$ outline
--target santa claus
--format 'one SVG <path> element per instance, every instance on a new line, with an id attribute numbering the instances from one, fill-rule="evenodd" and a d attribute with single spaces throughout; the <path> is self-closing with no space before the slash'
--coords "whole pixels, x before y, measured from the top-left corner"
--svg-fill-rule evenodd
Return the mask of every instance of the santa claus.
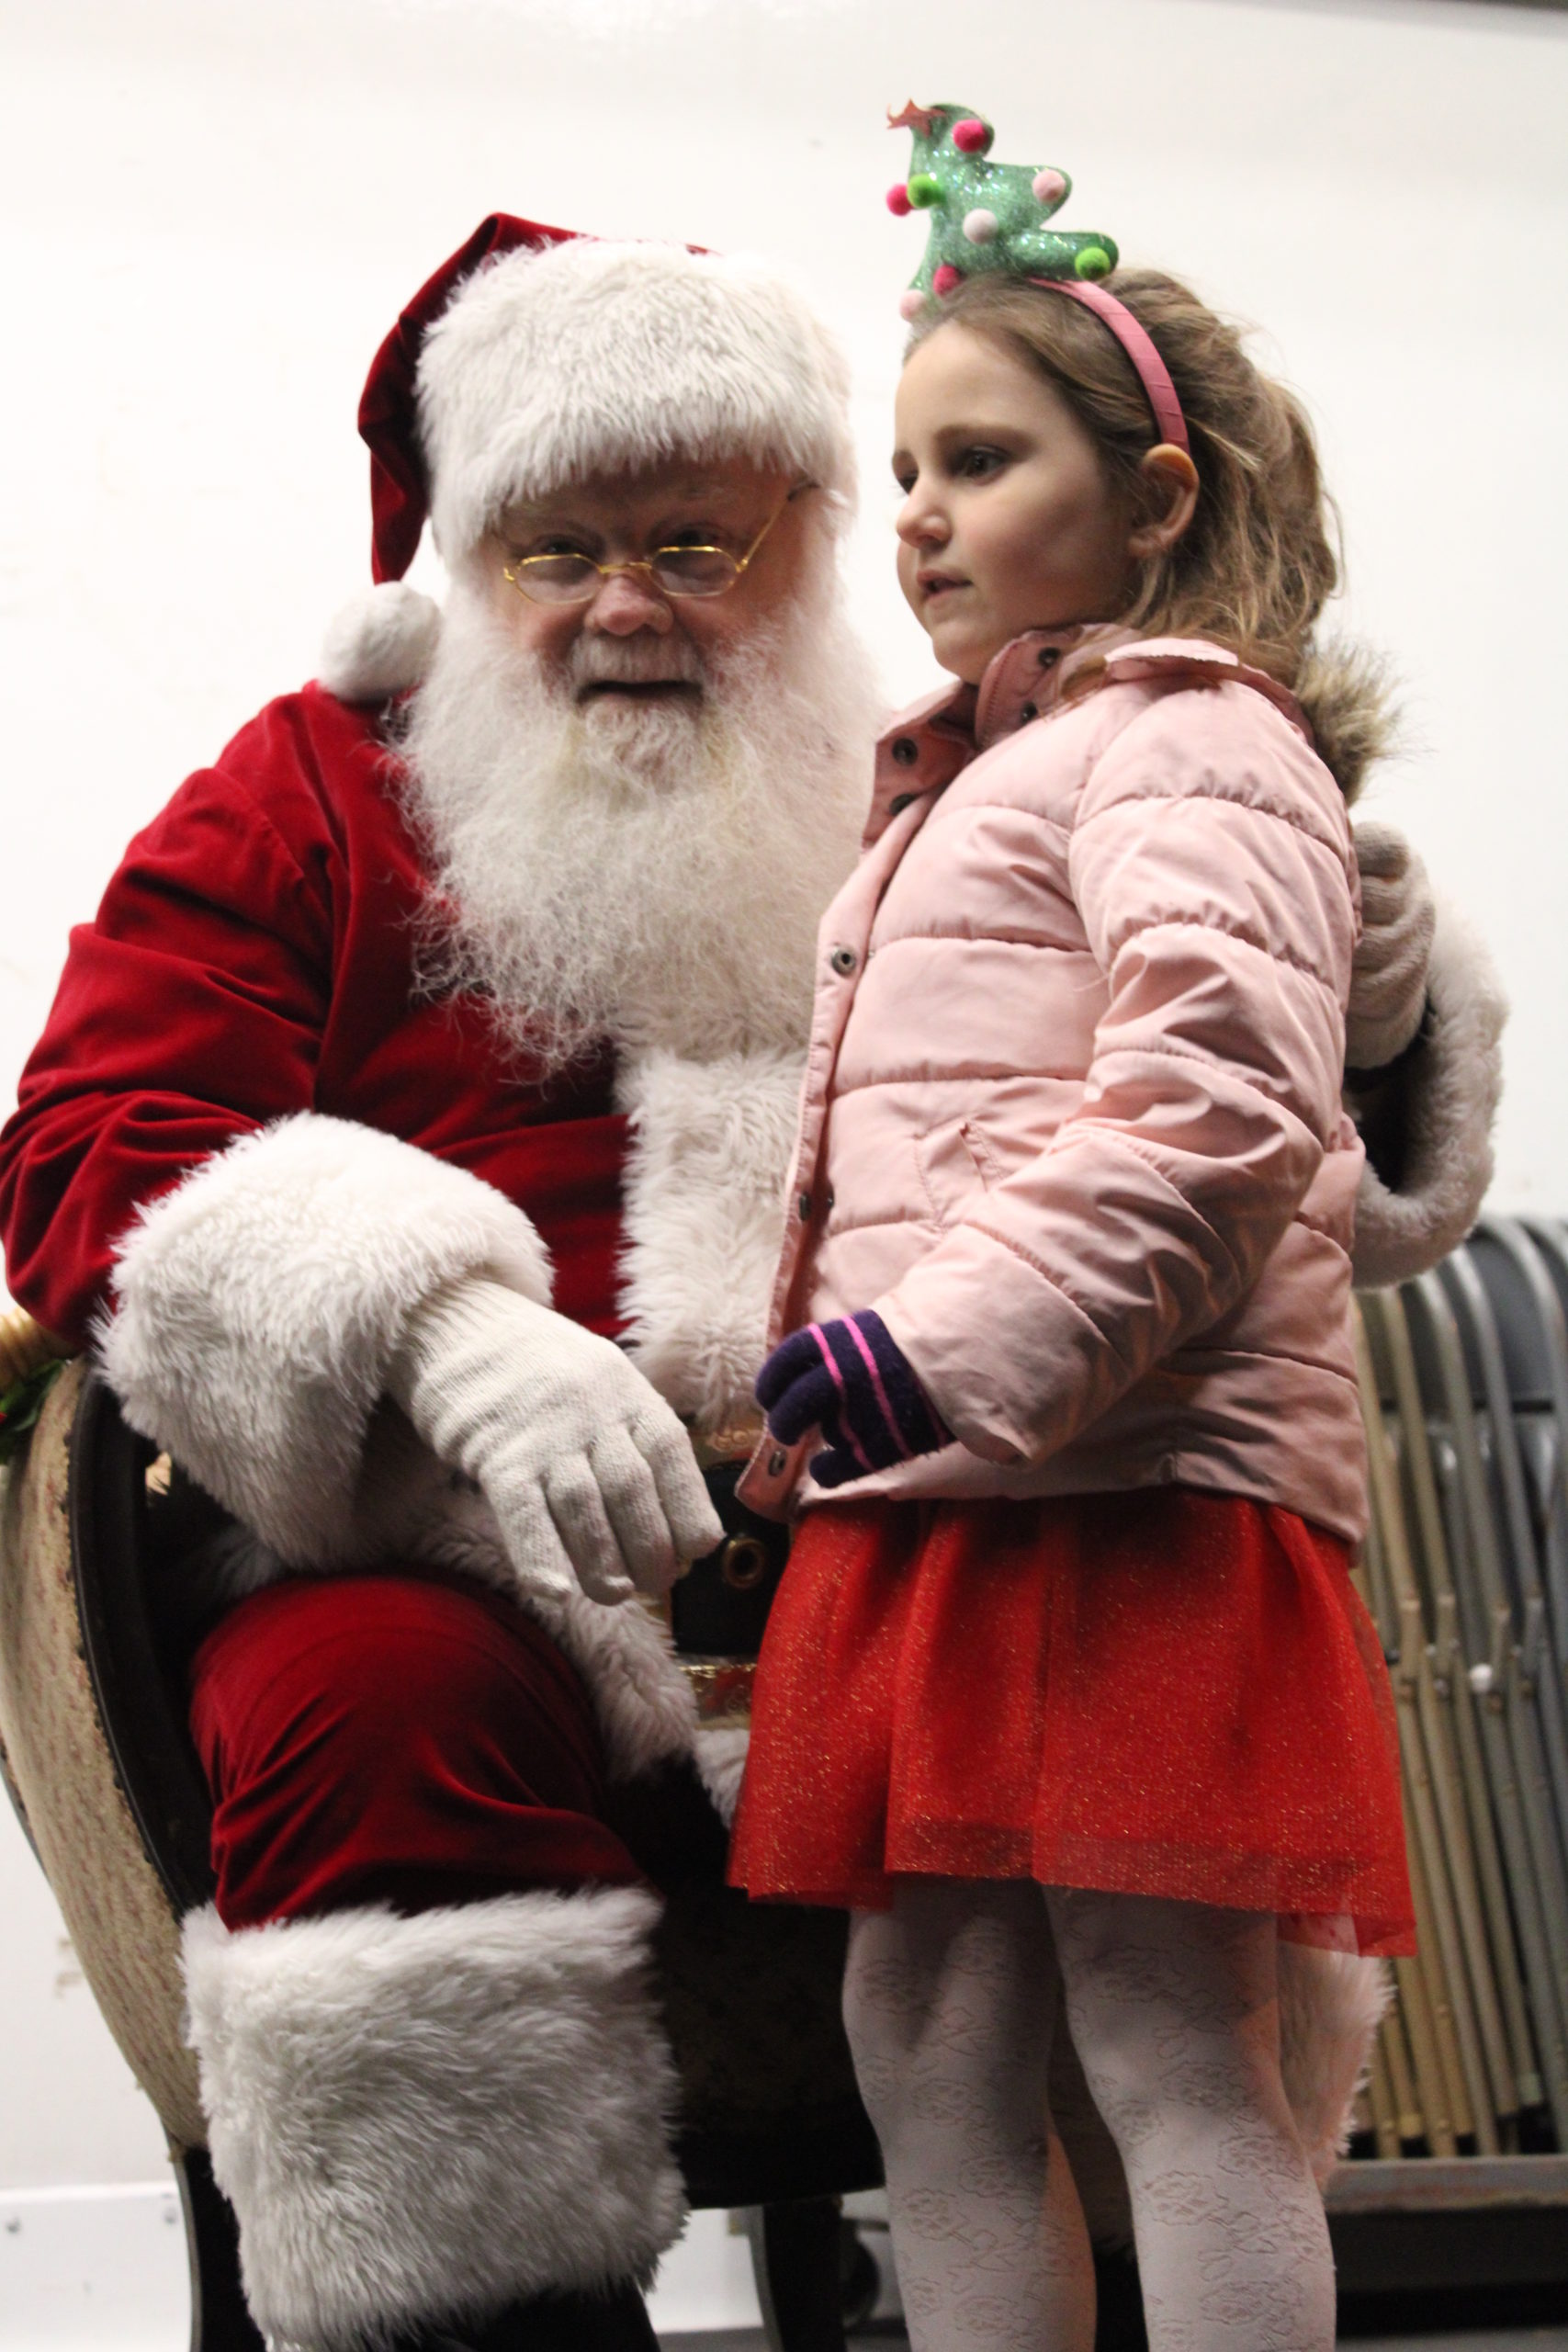
<path id="1" fill-rule="evenodd" d="M 616 1792 L 660 1773 L 674 1836 L 700 1766 L 721 1802 L 739 1761 L 722 1738 L 697 1737 L 692 1693 L 647 1597 L 722 1536 L 698 1464 L 745 1449 L 792 1137 L 819 913 L 855 854 L 879 710 L 867 662 L 845 617 L 836 558 L 852 492 L 844 363 L 795 291 L 763 270 L 669 246 L 593 243 L 498 217 L 423 288 L 376 360 L 360 419 L 373 451 L 378 592 L 333 632 L 319 681 L 272 704 L 135 840 L 71 957 L 0 1151 L 0 1199 L 13 1294 L 67 1341 L 96 1345 L 127 1416 L 231 1515 L 203 1560 L 190 1722 L 213 1796 L 217 1903 L 186 1926 L 187 1996 L 215 2170 L 237 2211 L 251 2308 L 274 2345 L 651 2343 L 637 2289 L 683 2218 L 670 2141 L 671 2067 L 647 1973 L 660 1862 L 624 1825 Z M 1425 891 L 1386 837 L 1376 845 L 1360 1012 L 1369 1061 L 1415 1046 L 1439 1078 L 1403 1129 L 1413 1164 L 1373 1235 L 1383 1277 L 1436 1255 L 1465 1228 L 1480 1193 L 1493 1073 L 1463 969 L 1428 961 Z M 427 514 L 452 582 L 443 615 L 400 585 Z"/>

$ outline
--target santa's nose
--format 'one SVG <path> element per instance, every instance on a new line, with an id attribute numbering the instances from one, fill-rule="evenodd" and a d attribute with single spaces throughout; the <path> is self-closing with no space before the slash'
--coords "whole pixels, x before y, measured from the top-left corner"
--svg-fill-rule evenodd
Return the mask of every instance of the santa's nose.
<path id="1" fill-rule="evenodd" d="M 642 571 L 629 570 L 615 572 L 604 578 L 584 613 L 584 625 L 604 633 L 625 637 L 649 628 L 659 634 L 666 634 L 674 623 L 669 601 Z"/>

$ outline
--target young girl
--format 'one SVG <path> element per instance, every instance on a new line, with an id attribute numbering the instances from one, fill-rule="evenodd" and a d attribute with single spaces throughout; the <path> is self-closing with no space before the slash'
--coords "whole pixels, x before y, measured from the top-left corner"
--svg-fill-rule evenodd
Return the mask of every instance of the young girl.
<path id="1" fill-rule="evenodd" d="M 1361 1149 L 1340 1105 L 1346 998 L 1359 918 L 1340 746 L 1369 739 L 1368 696 L 1314 661 L 1310 632 L 1337 575 L 1311 428 L 1294 400 L 1254 368 L 1235 332 L 1168 276 L 1121 269 L 1100 288 L 988 273 L 968 279 L 917 327 L 897 400 L 899 581 L 953 686 L 884 739 L 865 858 L 824 921 L 811 1058 L 770 1359 L 757 1388 L 773 1432 L 750 1491 L 802 1481 L 807 1510 L 764 1646 L 732 1872 L 750 1892 L 852 1906 L 846 2016 L 860 2081 L 885 2152 L 897 2267 L 915 2352 L 1089 2352 L 1093 2276 L 1080 2207 L 1046 2108 L 1050 2043 L 1064 2022 L 1126 2169 L 1155 2352 L 1325 2352 L 1335 2337 L 1332 2267 L 1322 2204 L 1280 2085 L 1275 1972 L 1280 1934 L 1366 1952 L 1412 1949 L 1392 1711 L 1377 1642 L 1347 1577 L 1363 1517 L 1363 1449 L 1350 1348 L 1348 1244 Z"/>

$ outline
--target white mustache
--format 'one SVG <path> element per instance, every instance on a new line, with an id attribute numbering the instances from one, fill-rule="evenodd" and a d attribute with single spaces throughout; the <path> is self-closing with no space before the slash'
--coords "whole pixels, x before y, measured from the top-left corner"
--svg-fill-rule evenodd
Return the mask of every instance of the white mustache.
<path id="1" fill-rule="evenodd" d="M 679 682 L 701 686 L 706 683 L 705 664 L 697 648 L 685 637 L 591 638 L 585 635 L 576 639 L 568 660 L 568 680 L 573 691 L 598 683 L 633 684 Z"/>

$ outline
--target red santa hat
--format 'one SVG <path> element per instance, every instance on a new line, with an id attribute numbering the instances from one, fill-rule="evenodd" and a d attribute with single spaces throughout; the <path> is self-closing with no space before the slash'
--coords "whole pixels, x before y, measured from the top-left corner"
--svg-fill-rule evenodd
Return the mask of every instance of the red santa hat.
<path id="1" fill-rule="evenodd" d="M 832 494 L 832 512 L 850 512 L 853 482 L 846 362 L 794 285 L 760 263 L 660 243 L 600 241 L 504 215 L 491 215 L 419 290 L 376 356 L 360 403 L 359 429 L 371 452 L 374 579 L 398 583 L 412 562 L 427 518 L 443 558 L 453 565 L 476 544 L 508 504 L 585 477 L 687 457 L 695 460 L 742 456 L 810 478 Z M 330 634 L 321 680 L 347 699 L 378 697 L 414 682 L 428 660 L 437 624 L 433 605 L 407 589 L 383 586 L 338 619 Z"/>
<path id="2" fill-rule="evenodd" d="M 463 244 L 421 287 L 375 355 L 360 401 L 357 429 L 371 452 L 372 575 L 377 583 L 401 579 L 412 561 L 429 512 L 430 481 L 419 425 L 418 387 L 421 359 L 427 334 L 483 265 L 513 252 L 534 253 L 570 240 L 573 232 L 502 214 L 490 215 Z"/>

